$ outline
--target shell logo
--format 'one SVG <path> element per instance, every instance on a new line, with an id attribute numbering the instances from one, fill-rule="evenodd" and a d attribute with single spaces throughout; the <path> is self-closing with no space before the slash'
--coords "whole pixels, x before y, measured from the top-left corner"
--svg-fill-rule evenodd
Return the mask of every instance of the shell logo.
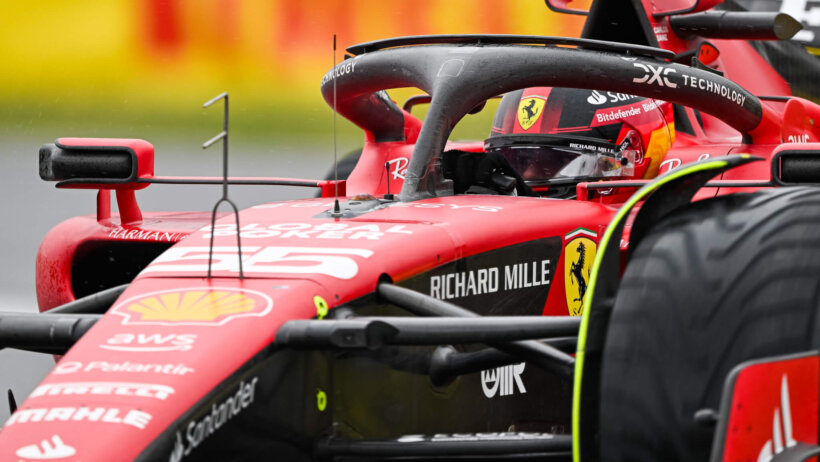
<path id="1" fill-rule="evenodd" d="M 245 317 L 262 317 L 271 311 L 273 304 L 271 298 L 261 292 L 245 289 L 204 287 L 175 290 L 170 290 L 143 294 L 123 301 L 110 311 L 125 318 L 122 325 L 191 325 L 214 326 L 223 325 L 235 319 Z"/>

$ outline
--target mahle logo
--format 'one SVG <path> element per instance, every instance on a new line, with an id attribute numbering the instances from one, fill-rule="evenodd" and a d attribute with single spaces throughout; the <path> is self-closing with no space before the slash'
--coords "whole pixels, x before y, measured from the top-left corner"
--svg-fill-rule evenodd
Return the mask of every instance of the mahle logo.
<path id="1" fill-rule="evenodd" d="M 191 289 L 172 290 L 150 293 L 131 298 L 117 305 L 111 312 L 124 316 L 124 325 L 207 325 L 214 326 L 223 325 L 234 319 L 253 316 L 260 317 L 270 312 L 273 304 L 271 298 L 260 292 L 246 289 L 224 288 L 189 288 Z"/>
<path id="2" fill-rule="evenodd" d="M 546 100 L 541 97 L 529 97 L 521 99 L 518 109 L 518 115 L 517 119 L 522 129 L 527 130 L 531 128 L 539 119 L 543 111 L 546 101 Z"/>

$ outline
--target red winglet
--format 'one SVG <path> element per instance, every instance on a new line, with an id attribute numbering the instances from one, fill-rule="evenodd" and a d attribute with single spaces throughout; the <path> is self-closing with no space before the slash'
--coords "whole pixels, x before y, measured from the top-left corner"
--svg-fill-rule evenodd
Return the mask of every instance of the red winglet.
<path id="1" fill-rule="evenodd" d="M 818 443 L 818 404 L 820 389 L 820 359 L 816 351 L 806 354 L 764 359 L 739 365 L 728 377 L 722 400 L 719 422 L 711 458 L 712 462 L 726 462 L 770 460 L 779 454 L 804 450 Z"/>

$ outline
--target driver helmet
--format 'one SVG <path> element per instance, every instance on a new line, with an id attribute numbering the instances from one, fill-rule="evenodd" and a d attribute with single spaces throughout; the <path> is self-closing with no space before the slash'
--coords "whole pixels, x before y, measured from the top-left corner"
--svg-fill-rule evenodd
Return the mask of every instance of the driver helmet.
<path id="1" fill-rule="evenodd" d="M 485 142 L 485 151 L 501 154 L 534 191 L 544 191 L 553 186 L 603 179 L 638 179 L 655 177 L 665 154 L 674 140 L 674 125 L 672 121 L 672 105 L 663 101 L 613 92 L 555 87 L 533 87 L 507 93 L 502 98 L 496 114 L 490 136 Z"/>

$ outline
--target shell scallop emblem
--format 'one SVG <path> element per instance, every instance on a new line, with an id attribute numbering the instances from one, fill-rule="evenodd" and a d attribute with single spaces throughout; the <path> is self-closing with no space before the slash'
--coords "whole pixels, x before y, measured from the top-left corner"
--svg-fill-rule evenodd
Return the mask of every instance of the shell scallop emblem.
<path id="1" fill-rule="evenodd" d="M 270 312 L 273 304 L 271 298 L 260 292 L 245 289 L 225 288 L 191 288 L 150 293 L 128 299 L 120 303 L 110 311 L 125 317 L 123 324 L 128 325 L 223 325 L 237 318 L 263 316 Z"/>

